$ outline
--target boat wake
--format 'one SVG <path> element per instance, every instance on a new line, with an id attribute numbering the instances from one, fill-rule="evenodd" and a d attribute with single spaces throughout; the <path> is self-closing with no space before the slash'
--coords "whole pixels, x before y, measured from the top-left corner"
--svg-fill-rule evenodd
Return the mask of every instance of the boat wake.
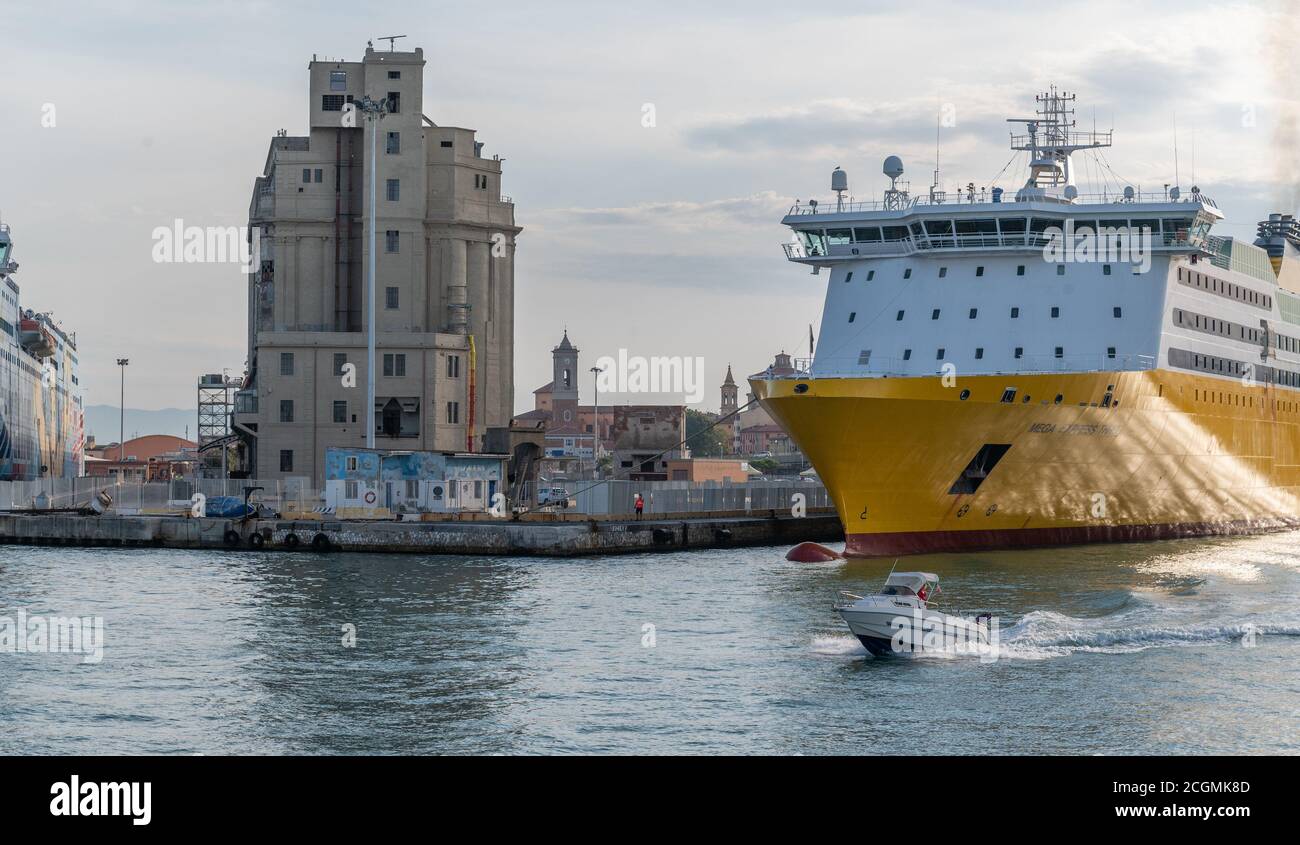
<path id="1" fill-rule="evenodd" d="M 1250 621 L 1177 625 L 1122 624 L 1133 621 L 1131 616 L 1124 620 L 1114 618 L 1080 619 L 1049 611 L 1034 611 L 1001 633 L 1001 656 L 1013 659 L 1046 659 L 1078 653 L 1101 653 L 1118 654 L 1138 652 L 1153 648 L 1191 646 L 1217 642 L 1247 641 L 1253 637 L 1281 636 L 1300 637 L 1300 625 Z"/>

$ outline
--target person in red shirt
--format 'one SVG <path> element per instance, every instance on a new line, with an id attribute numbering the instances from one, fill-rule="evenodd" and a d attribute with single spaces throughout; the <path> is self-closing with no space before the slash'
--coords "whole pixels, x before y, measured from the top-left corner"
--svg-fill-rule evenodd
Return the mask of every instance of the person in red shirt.
<path id="1" fill-rule="evenodd" d="M 642 520 L 644 505 L 644 500 L 641 494 L 638 492 L 635 497 L 634 506 L 637 520 Z"/>

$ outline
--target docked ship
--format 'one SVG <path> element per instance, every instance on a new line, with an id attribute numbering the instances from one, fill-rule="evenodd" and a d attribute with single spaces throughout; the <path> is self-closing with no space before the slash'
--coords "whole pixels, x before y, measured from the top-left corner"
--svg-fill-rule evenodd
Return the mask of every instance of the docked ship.
<path id="1" fill-rule="evenodd" d="M 794 232 L 785 256 L 829 277 L 818 346 L 791 376 L 752 376 L 751 389 L 804 452 L 829 490 L 844 524 L 849 557 L 1262 532 L 1300 525 L 1300 226 L 1291 215 L 1270 214 L 1253 243 L 1213 234 L 1224 213 L 1197 187 L 1146 193 L 1113 175 L 1103 153 L 1113 134 L 1077 129 L 1072 94 L 1054 89 L 1036 97 L 1035 118 L 1013 121 L 1012 148 L 1027 155 L 1028 179 L 1016 190 L 911 193 L 899 184 L 903 164 L 893 155 L 884 162 L 890 185 L 879 202 L 852 202 L 843 170 L 832 173 L 833 200 L 797 203 L 782 220 Z M 1107 175 L 1101 193 L 1080 193 L 1074 160 L 1085 156 Z"/>
<path id="2" fill-rule="evenodd" d="M 0 358 L 0 480 L 18 481 L 81 476 L 84 463 L 83 407 L 79 383 L 75 335 L 68 334 L 47 314 L 21 308 L 19 287 L 13 277 L 19 266 L 12 258 L 13 244 L 10 227 L 0 222 L 0 348 L 4 351 Z"/>

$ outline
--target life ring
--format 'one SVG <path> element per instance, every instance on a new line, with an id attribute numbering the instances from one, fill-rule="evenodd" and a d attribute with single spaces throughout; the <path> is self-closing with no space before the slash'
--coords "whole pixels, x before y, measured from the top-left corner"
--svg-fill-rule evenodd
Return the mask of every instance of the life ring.
<path id="1" fill-rule="evenodd" d="M 250 546 L 255 549 L 259 549 L 263 547 L 265 540 L 264 536 L 261 533 L 255 532 L 249 535 L 249 540 Z"/>
<path id="2" fill-rule="evenodd" d="M 320 552 L 329 551 L 332 547 L 329 537 L 323 533 L 318 533 L 312 538 L 311 545 L 314 550 Z"/>
<path id="3" fill-rule="evenodd" d="M 224 532 L 223 539 L 227 546 L 235 547 L 239 545 L 241 541 L 241 537 L 239 533 L 233 529 L 229 529 Z"/>
<path id="4" fill-rule="evenodd" d="M 364 497 L 365 502 L 368 504 L 373 504 L 376 500 L 376 495 L 374 491 L 367 491 Z"/>
<path id="5" fill-rule="evenodd" d="M 300 539 L 297 534 L 293 532 L 289 532 L 284 538 L 283 541 L 284 545 L 289 548 L 297 548 L 300 544 Z"/>

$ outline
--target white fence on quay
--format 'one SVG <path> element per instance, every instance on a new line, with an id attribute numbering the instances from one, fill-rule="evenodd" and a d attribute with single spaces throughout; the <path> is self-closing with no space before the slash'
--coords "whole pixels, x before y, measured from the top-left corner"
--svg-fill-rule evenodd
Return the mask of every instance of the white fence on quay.
<path id="1" fill-rule="evenodd" d="M 210 499 L 221 495 L 243 498 L 246 487 L 260 487 L 252 499 L 275 511 L 311 512 L 325 507 L 324 490 L 310 487 L 306 480 L 262 481 L 247 479 L 175 479 L 170 481 L 119 483 L 110 477 L 48 478 L 36 481 L 0 481 L 0 510 L 20 510 L 36 508 L 71 509 L 88 508 L 101 490 L 108 492 L 118 513 L 156 513 L 180 510 L 198 493 Z M 637 492 L 644 497 L 647 514 L 679 513 L 787 511 L 800 502 L 809 509 L 833 504 L 823 484 L 804 481 L 756 481 L 735 483 L 671 481 L 579 480 L 540 484 L 541 488 L 565 488 L 570 504 L 565 513 L 632 515 Z M 536 485 L 528 483 L 521 501 L 509 504 L 536 511 Z"/>

